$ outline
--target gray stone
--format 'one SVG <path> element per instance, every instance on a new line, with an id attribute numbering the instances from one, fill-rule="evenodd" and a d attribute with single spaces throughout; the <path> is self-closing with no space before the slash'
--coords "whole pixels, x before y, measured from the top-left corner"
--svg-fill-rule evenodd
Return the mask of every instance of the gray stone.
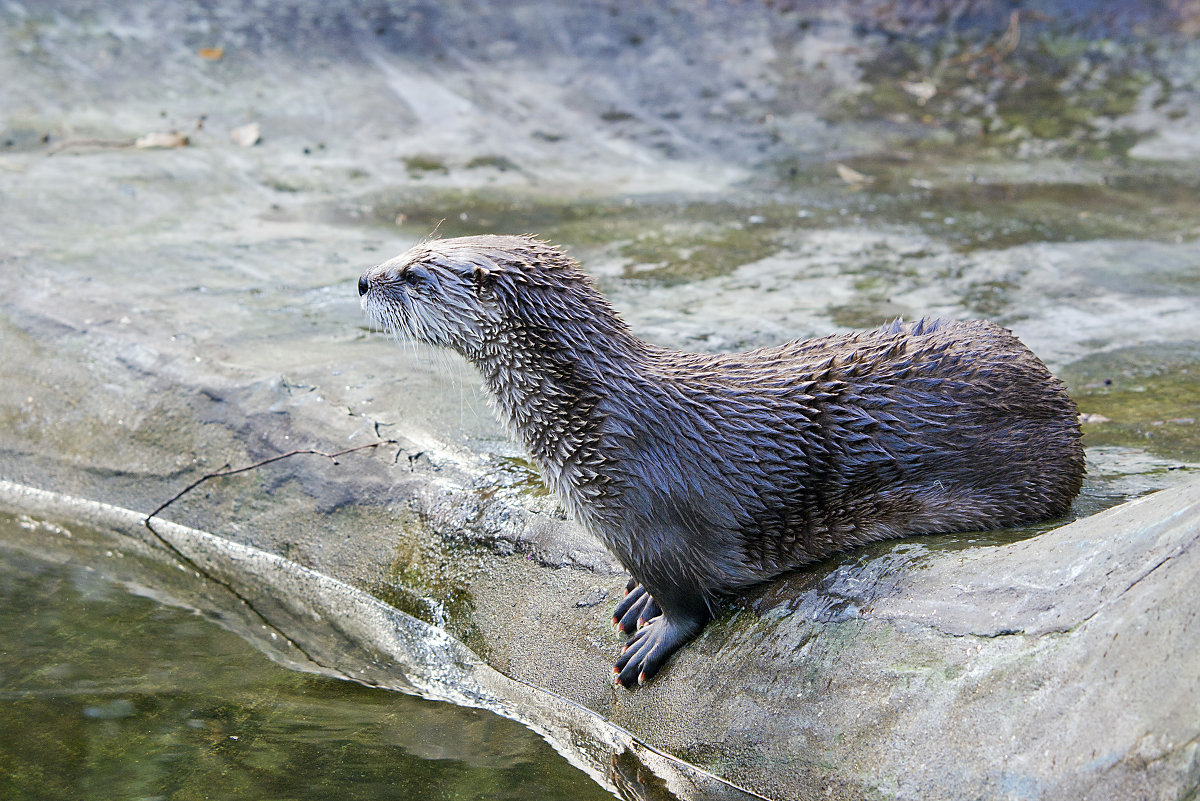
<path id="1" fill-rule="evenodd" d="M 1194 589 L 1200 579 L 1200 481 L 1146 497 L 1027 540 L 1008 545 L 962 549 L 929 547 L 919 540 L 874 559 L 855 559 L 831 572 L 812 570 L 808 578 L 765 590 L 705 637 L 662 686 L 639 693 L 639 701 L 656 708 L 652 715 L 681 733 L 671 751 L 756 755 L 726 774 L 770 795 L 772 786 L 750 777 L 770 764 L 774 773 L 785 764 L 799 773 L 896 798 L 1184 798 L 1200 783 L 1200 622 Z M 705 740 L 688 739 L 701 725 L 711 733 Z"/>

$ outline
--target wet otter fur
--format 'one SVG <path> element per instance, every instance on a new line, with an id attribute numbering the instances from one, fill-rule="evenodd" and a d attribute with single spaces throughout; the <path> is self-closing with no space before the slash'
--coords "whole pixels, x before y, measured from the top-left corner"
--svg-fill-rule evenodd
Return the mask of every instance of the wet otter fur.
<path id="1" fill-rule="evenodd" d="M 500 417 L 530 454 L 568 510 L 610 549 L 634 578 L 613 619 L 631 637 L 614 667 L 615 680 L 626 686 L 652 678 L 672 653 L 703 629 L 721 597 L 813 561 L 867 542 L 910 535 L 1012 526 L 1062 514 L 1080 489 L 1085 467 L 1076 407 L 1060 382 L 1009 331 L 989 322 L 924 320 L 729 354 L 685 354 L 638 340 L 575 262 L 562 251 L 533 237 L 479 236 L 425 242 L 363 274 L 358 284 L 363 308 L 375 322 L 399 335 L 457 351 L 476 366 Z"/>

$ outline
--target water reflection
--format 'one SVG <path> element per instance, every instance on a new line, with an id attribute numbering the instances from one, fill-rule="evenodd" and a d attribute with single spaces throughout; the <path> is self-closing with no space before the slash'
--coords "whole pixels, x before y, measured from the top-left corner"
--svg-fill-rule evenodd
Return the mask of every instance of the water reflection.
<path id="1" fill-rule="evenodd" d="M 134 595 L 84 566 L 45 563 L 16 551 L 0 550 L 0 798 L 9 799 L 117 798 L 162 799 L 239 798 L 336 799 L 429 798 L 480 799 L 598 799 L 612 796 L 559 756 L 531 730 L 497 715 L 287 670 L 276 665 L 237 636 L 190 612 Z"/>

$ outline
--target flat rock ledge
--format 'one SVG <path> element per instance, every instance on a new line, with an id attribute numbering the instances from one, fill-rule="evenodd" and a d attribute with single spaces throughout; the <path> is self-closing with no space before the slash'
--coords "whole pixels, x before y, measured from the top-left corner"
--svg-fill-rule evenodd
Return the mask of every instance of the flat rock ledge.
<path id="1" fill-rule="evenodd" d="M 1195 482 L 1139 499 L 1025 541 L 1003 546 L 933 550 L 916 540 L 823 572 L 820 568 L 766 589 L 704 637 L 661 683 L 639 693 L 636 732 L 665 732 L 653 742 L 677 754 L 739 755 L 720 773 L 768 795 L 790 798 L 821 796 L 917 799 L 1194 799 L 1200 778 L 1200 483 Z"/>
<path id="2" fill-rule="evenodd" d="M 798 572 L 735 602 L 651 684 L 632 693 L 608 686 L 608 665 L 620 639 L 606 629 L 609 609 L 624 580 L 606 569 L 550 568 L 520 554 L 489 556 L 471 586 L 471 609 L 456 624 L 473 649 L 341 582 L 245 545 L 161 521 L 163 536 L 222 586 L 186 597 L 231 595 L 233 608 L 252 603 L 255 614 L 229 612 L 229 625 L 253 640 L 275 641 L 258 614 L 291 642 L 263 649 L 298 667 L 497 710 L 529 723 L 601 782 L 626 797 L 767 798 L 1024 799 L 1194 799 L 1200 777 L 1200 482 L 1192 481 L 1017 543 L 985 546 L 924 537 L 887 544 Z M 98 525 L 136 551 L 161 548 L 129 514 L 4 482 L 0 487 L 0 508 L 42 519 Z M 51 524 L 17 545 L 68 548 Z M 73 555 L 125 566 L 102 544 Z"/>

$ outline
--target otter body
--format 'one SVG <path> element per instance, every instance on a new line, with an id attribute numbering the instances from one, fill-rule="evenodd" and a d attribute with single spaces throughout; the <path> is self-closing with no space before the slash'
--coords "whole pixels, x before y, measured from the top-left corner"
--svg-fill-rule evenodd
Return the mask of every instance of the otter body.
<path id="1" fill-rule="evenodd" d="M 358 283 L 364 310 L 383 327 L 416 340 L 456 350 L 477 367 L 500 416 L 528 451 L 569 511 L 608 547 L 634 577 L 613 621 L 632 636 L 613 670 L 624 686 L 653 677 L 669 656 L 704 627 L 720 597 L 859 544 L 913 534 L 988 529 L 1026 523 L 1064 513 L 1080 488 L 1085 465 L 1076 408 L 1060 382 L 1010 332 L 991 323 L 926 320 L 733 354 L 697 355 L 653 346 L 635 337 L 577 265 L 557 249 L 530 237 L 483 236 L 427 242 L 365 273 Z"/>

